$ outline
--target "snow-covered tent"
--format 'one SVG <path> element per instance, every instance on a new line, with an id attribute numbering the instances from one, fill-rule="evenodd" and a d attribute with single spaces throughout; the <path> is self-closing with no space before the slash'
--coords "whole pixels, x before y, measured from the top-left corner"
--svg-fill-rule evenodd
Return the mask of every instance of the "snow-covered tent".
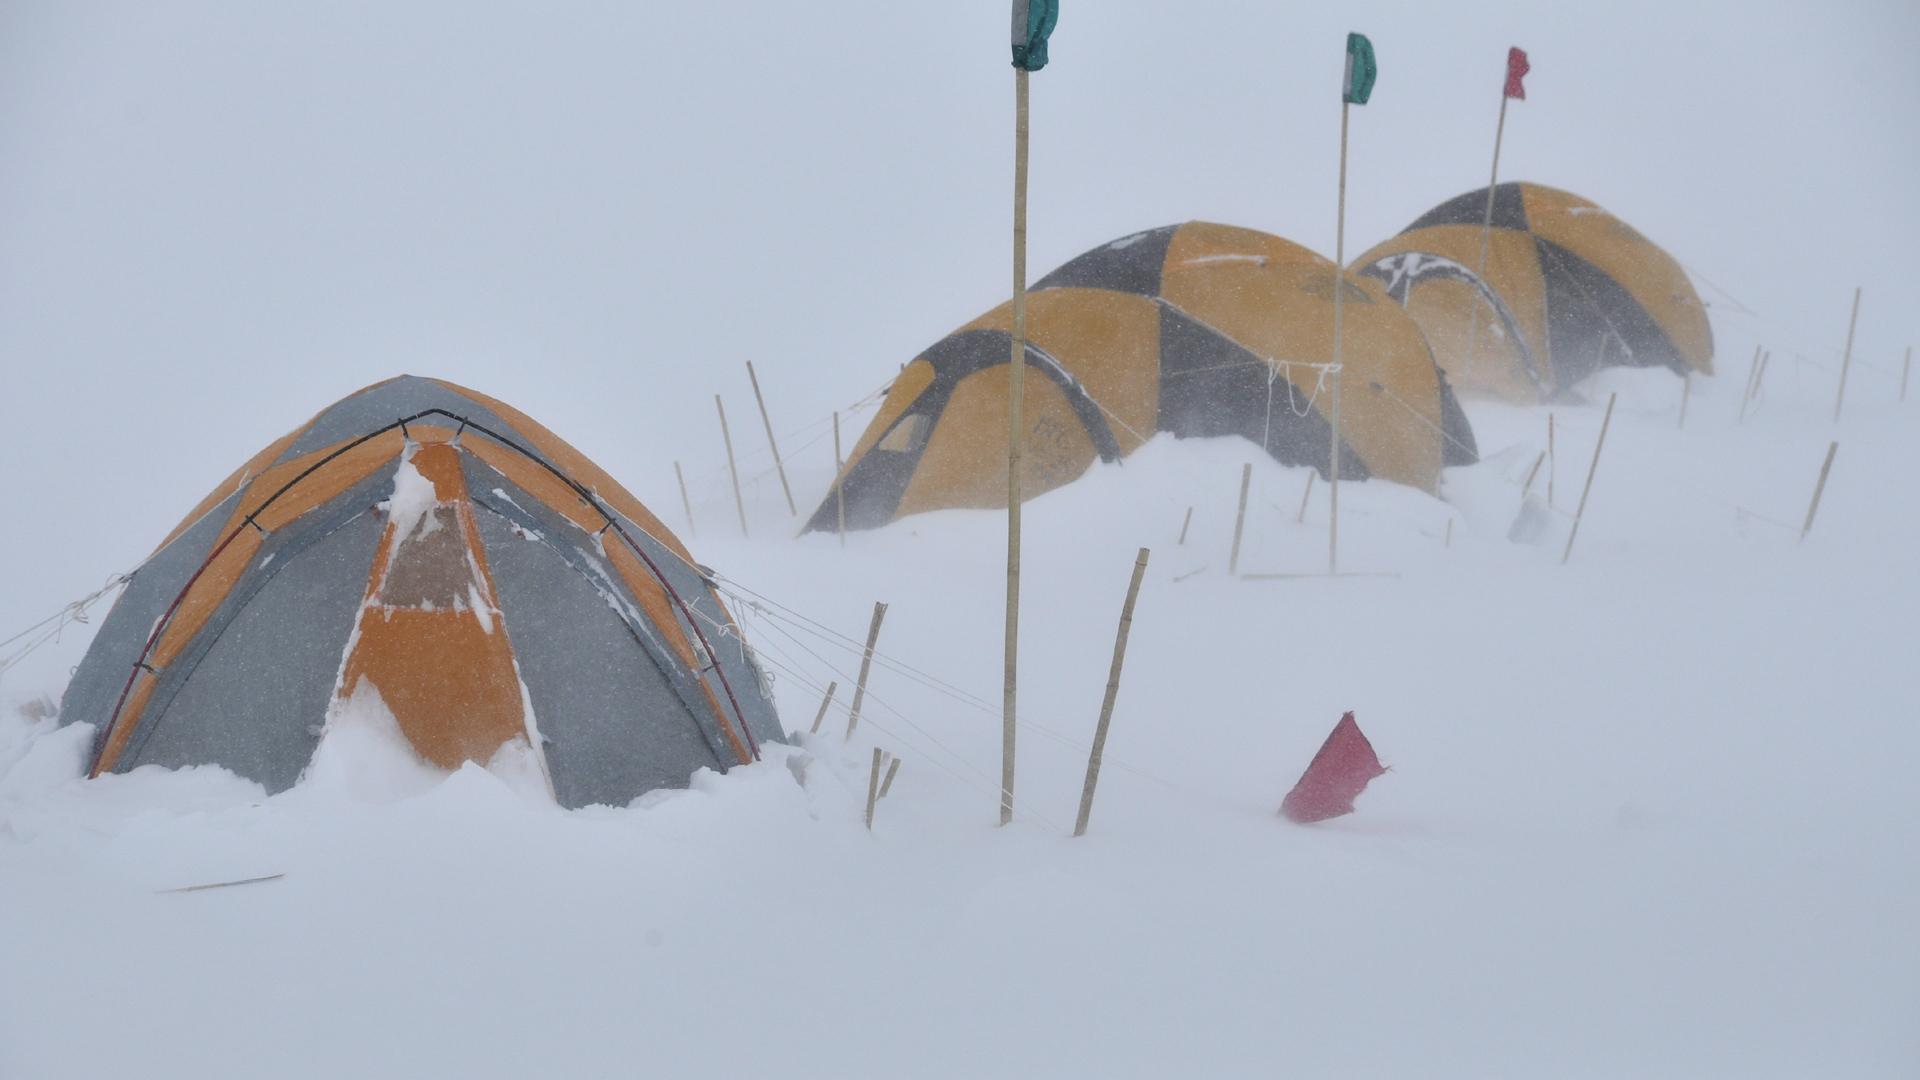
<path id="1" fill-rule="evenodd" d="M 1333 262 L 1276 235 L 1197 220 L 1130 235 L 1080 255 L 1034 284 L 1028 302 L 1023 492 L 1030 498 L 1078 478 L 1096 460 L 1118 460 L 1158 431 L 1185 436 L 1244 435 L 1282 462 L 1330 469 L 1330 410 L 1335 380 L 1341 393 L 1341 474 L 1350 480 L 1375 476 L 1432 491 L 1442 466 L 1477 460 L 1472 432 L 1416 325 L 1377 282 L 1339 273 Z M 808 528 L 836 529 L 842 505 L 848 528 L 872 528 L 907 514 L 939 508 L 1005 506 L 1012 316 L 1009 302 L 949 334 L 904 368 Z M 1343 372 L 1332 381 L 1317 366 L 1333 360 L 1335 280 L 1343 292 Z"/>
<path id="2" fill-rule="evenodd" d="M 761 672 L 710 581 L 677 538 L 609 475 L 547 429 L 497 400 L 442 381 L 403 375 L 352 394 L 266 448 L 205 499 L 134 574 L 66 689 L 62 718 L 98 727 L 91 775 L 146 765 L 220 764 L 277 792 L 297 782 L 330 726 L 344 716 L 388 718 L 422 759 L 442 767 L 489 760 L 506 746 L 531 746 L 561 805 L 622 804 L 653 788 L 685 786 L 695 769 L 748 762 L 781 733 Z"/>
<path id="3" fill-rule="evenodd" d="M 1532 183 L 1502 183 L 1495 188 L 1490 229 L 1486 228 L 1487 189 L 1466 192 L 1436 207 L 1400 233 L 1356 259 L 1349 271 L 1381 282 L 1421 326 L 1440 366 L 1459 389 L 1527 402 L 1553 397 L 1604 366 L 1666 366 L 1678 372 L 1712 372 L 1713 337 L 1705 308 L 1679 262 L 1626 223 L 1580 196 Z"/>

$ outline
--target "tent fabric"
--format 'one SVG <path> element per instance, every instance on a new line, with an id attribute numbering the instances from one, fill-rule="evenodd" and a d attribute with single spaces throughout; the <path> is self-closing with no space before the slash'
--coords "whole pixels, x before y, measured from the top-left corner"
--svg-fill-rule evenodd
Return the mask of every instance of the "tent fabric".
<path id="1" fill-rule="evenodd" d="M 1518 401 L 1550 400 L 1605 366 L 1669 367 L 1679 373 L 1712 371 L 1713 340 L 1706 309 L 1678 261 L 1621 220 L 1580 196 L 1536 184 L 1513 182 L 1494 188 L 1492 227 L 1486 231 L 1485 273 L 1479 273 L 1488 189 L 1467 192 L 1436 207 L 1393 238 L 1358 257 L 1349 271 L 1382 284 L 1421 326 L 1439 364 L 1460 390 Z"/>
<path id="2" fill-rule="evenodd" d="M 1159 431 L 1182 437 L 1242 435 L 1282 462 L 1330 470 L 1332 380 L 1310 366 L 1332 360 L 1335 265 L 1301 246 L 1252 230 L 1202 221 L 1136 233 L 1086 252 L 1039 280 L 1029 294 L 1023 490 L 1030 498 L 1074 480 L 1096 461 L 1118 461 Z M 1009 301 L 941 339 L 904 367 L 807 528 L 834 531 L 843 501 L 848 528 L 873 528 L 908 514 L 953 507 L 1005 507 L 1012 319 Z M 1378 477 L 1432 491 L 1442 467 L 1478 459 L 1470 428 L 1416 325 L 1374 280 L 1344 278 L 1341 467 L 1343 479 Z"/>
<path id="3" fill-rule="evenodd" d="M 278 792 L 297 783 L 327 729 L 351 708 L 381 708 L 422 759 L 444 768 L 488 760 L 510 743 L 536 747 L 557 801 L 566 806 L 625 803 L 653 788 L 685 786 L 694 770 L 751 762 L 761 744 L 783 738 L 763 674 L 710 580 L 677 538 L 611 477 L 550 431 L 499 401 L 440 380 L 403 375 L 352 394 L 264 450 L 199 505 L 131 578 L 64 694 L 62 718 L 97 727 L 92 775 L 148 766 L 220 765 Z"/>

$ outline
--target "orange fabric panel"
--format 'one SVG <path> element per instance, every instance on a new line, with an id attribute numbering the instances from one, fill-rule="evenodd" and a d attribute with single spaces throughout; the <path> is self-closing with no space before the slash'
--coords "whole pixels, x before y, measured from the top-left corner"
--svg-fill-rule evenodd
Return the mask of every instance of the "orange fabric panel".
<path id="1" fill-rule="evenodd" d="M 240 530 L 206 566 L 199 576 L 187 589 L 179 603 L 171 620 L 167 622 L 146 662 L 157 669 L 164 669 L 183 651 L 249 568 L 262 540 L 261 534 L 250 527 L 240 526 Z"/>
<path id="2" fill-rule="evenodd" d="M 132 686 L 114 721 L 96 765 L 89 774 L 90 779 L 111 771 L 121 755 L 158 682 L 153 675 L 143 672 L 135 678 Z"/>
<path id="3" fill-rule="evenodd" d="M 261 506 L 284 485 L 337 449 L 340 444 L 296 458 L 267 470 L 250 487 L 231 517 L 232 526 L 242 525 L 250 512 L 261 526 L 272 532 L 311 510 L 330 501 L 370 475 L 400 453 L 405 440 L 397 429 L 372 438 L 345 452 L 299 482 L 269 506 Z"/>
<path id="4" fill-rule="evenodd" d="M 888 429 L 920 396 L 933 382 L 935 374 L 931 364 L 923 359 L 916 358 L 904 368 L 889 388 L 874 417 L 846 457 L 841 477 L 875 445 Z"/>
<path id="5" fill-rule="evenodd" d="M 1010 364 L 999 364 L 961 379 L 934 427 L 899 504 L 897 516 L 953 507 L 1004 508 L 1007 504 L 1008 443 L 1007 420 L 1010 396 Z M 1023 406 L 1028 438 L 1022 460 L 1022 495 L 1030 499 L 1078 478 L 1097 460 L 1094 446 L 1063 392 L 1050 379 L 1027 372 Z"/>
<path id="6" fill-rule="evenodd" d="M 598 532 L 606 522 L 606 518 L 567 485 L 536 461 L 482 436 L 462 440 L 461 448 L 503 475 L 510 481 L 539 500 L 547 507 L 589 533 Z"/>
<path id="7" fill-rule="evenodd" d="M 503 402 L 445 380 L 434 380 L 443 386 L 482 404 L 507 421 L 531 444 L 531 448 L 543 454 L 557 466 L 671 550 L 690 561 L 691 554 L 681 541 L 635 497 L 599 466 L 543 425 Z M 509 438 L 513 433 L 503 432 Z"/>
<path id="8" fill-rule="evenodd" d="M 638 602 L 643 614 L 688 667 L 697 669 L 702 663 L 697 657 L 695 646 L 681 627 L 672 597 L 648 568 L 618 536 L 604 538 L 603 547 L 611 566 Z"/>
<path id="9" fill-rule="evenodd" d="M 376 688 L 402 731 L 424 759 L 446 769 L 468 761 L 487 762 L 504 743 L 525 733 L 526 719 L 514 656 L 466 491 L 457 448 L 435 440 L 416 448 L 411 465 L 433 485 L 439 507 L 419 522 L 388 521 L 379 546 L 352 648 L 343 667 L 339 692 L 346 699 L 364 681 Z M 387 589 L 404 575 L 411 590 L 453 582 L 452 597 L 395 597 Z M 458 530 L 457 543 L 443 533 L 442 519 Z M 412 530 L 404 539 L 397 535 L 403 524 Z"/>
<path id="10" fill-rule="evenodd" d="M 1521 188 L 1530 231 L 1580 256 L 1615 280 L 1650 314 L 1686 362 L 1695 370 L 1711 374 L 1711 329 L 1706 310 L 1682 266 L 1673 257 L 1622 220 L 1593 203 L 1565 191 L 1529 184 Z"/>

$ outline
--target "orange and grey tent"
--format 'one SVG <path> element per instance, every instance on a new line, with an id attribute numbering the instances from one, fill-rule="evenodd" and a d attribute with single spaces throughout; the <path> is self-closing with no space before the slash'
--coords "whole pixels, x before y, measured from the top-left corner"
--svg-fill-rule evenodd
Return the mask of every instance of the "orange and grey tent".
<path id="1" fill-rule="evenodd" d="M 130 580 L 65 691 L 63 720 L 97 725 L 91 775 L 149 766 L 220 765 L 278 792 L 297 783 L 332 720 L 375 701 L 422 759 L 442 767 L 486 761 L 515 740 L 534 748 L 559 804 L 624 804 L 652 788 L 685 786 L 694 770 L 744 764 L 781 735 L 764 679 L 707 574 L 651 513 L 605 472 L 541 425 L 499 401 L 446 382 L 403 375 L 348 396 L 263 450 L 190 513 Z"/>
<path id="2" fill-rule="evenodd" d="M 1494 188 L 1492 227 L 1486 230 L 1487 190 L 1470 191 L 1438 206 L 1396 236 L 1359 257 L 1350 271 L 1380 282 L 1421 326 L 1441 367 L 1458 388 L 1518 401 L 1552 398 L 1605 366 L 1669 367 L 1677 372 L 1711 372 L 1712 332 L 1704 306 L 1679 262 L 1624 222 L 1589 201 L 1563 191 L 1530 183 L 1503 183 Z"/>
<path id="3" fill-rule="evenodd" d="M 1375 476 L 1432 491 L 1442 466 L 1476 460 L 1472 433 L 1420 331 L 1378 283 L 1349 276 L 1343 280 L 1343 371 L 1332 377 L 1319 368 L 1333 359 L 1335 264 L 1290 241 L 1255 231 L 1201 221 L 1131 235 L 1076 257 L 1035 284 L 1028 300 L 1023 491 L 1029 498 L 1072 481 L 1098 460 L 1117 461 L 1158 431 L 1182 437 L 1244 435 L 1282 462 L 1329 470 L 1333 458 L 1330 410 L 1337 385 L 1341 410 L 1340 473 L 1351 480 Z M 952 333 L 903 368 L 808 528 L 834 531 L 843 510 L 849 528 L 876 527 L 904 515 L 933 509 L 1006 506 L 1007 428 L 1012 341 L 1010 301 Z"/>

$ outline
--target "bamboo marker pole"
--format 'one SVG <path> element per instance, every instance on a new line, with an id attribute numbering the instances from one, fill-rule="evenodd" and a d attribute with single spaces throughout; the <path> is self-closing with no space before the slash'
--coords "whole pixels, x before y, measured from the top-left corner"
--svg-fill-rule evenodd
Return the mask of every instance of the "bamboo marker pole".
<path id="1" fill-rule="evenodd" d="M 1329 576 L 1337 574 L 1337 561 L 1339 505 L 1341 408 L 1341 372 L 1337 370 L 1333 373 L 1332 392 L 1332 417 L 1330 429 L 1331 456 L 1329 538 L 1329 555 L 1328 572 Z"/>
<path id="2" fill-rule="evenodd" d="M 1555 482 L 1557 471 L 1557 457 L 1555 447 L 1555 415 L 1550 411 L 1548 419 L 1547 442 L 1547 459 L 1548 463 L 1547 484 L 1547 501 L 1549 507 L 1553 507 L 1555 503 Z"/>
<path id="3" fill-rule="evenodd" d="M 1762 357 L 1762 346 L 1756 345 L 1750 366 L 1749 375 L 1741 399 L 1736 424 L 1743 424 L 1749 403 L 1756 392 Z"/>
<path id="4" fill-rule="evenodd" d="M 717 393 L 714 398 L 722 430 L 736 505 L 743 536 L 749 536 L 749 532 L 730 433 L 721 397 Z"/>
<path id="5" fill-rule="evenodd" d="M 1344 371 L 1343 362 L 1344 224 L 1346 193 L 1350 103 L 1343 97 L 1341 112 L 1341 133 L 1336 231 L 1336 253 L 1333 284 L 1334 300 L 1334 326 L 1332 379 L 1331 464 L 1329 541 L 1329 575 L 1337 573 L 1338 500 L 1341 384 Z M 1503 95 L 1502 113 L 1505 108 Z"/>
<path id="6" fill-rule="evenodd" d="M 878 799 L 885 799 L 889 793 L 900 767 L 901 759 L 892 755 L 878 793 Z"/>
<path id="7" fill-rule="evenodd" d="M 850 740 L 856 729 L 865 694 L 872 661 L 881 625 L 887 610 L 887 603 L 876 602 L 857 680 L 854 696 L 851 703 L 846 738 Z"/>
<path id="8" fill-rule="evenodd" d="M 1185 545 L 1194 509 L 1194 507 L 1190 506 L 1186 510 L 1182 525 L 1176 545 L 1183 546 Z"/>
<path id="9" fill-rule="evenodd" d="M 697 530 L 691 507 L 688 492 L 680 462 L 674 461 L 674 467 L 685 514 L 688 525 L 688 534 L 690 538 L 697 537 Z"/>
<path id="10" fill-rule="evenodd" d="M 769 446 L 789 509 L 791 516 L 797 516 L 797 510 L 768 413 L 752 362 L 748 360 L 746 366 L 757 404 L 769 442 Z"/>
<path id="11" fill-rule="evenodd" d="M 844 488 L 842 482 L 843 465 L 838 410 L 833 413 L 833 429 L 834 453 L 836 462 L 834 488 L 836 505 L 837 527 L 840 546 L 845 547 L 846 526 L 844 498 Z"/>
<path id="12" fill-rule="evenodd" d="M 1521 495 L 1524 500 L 1530 492 L 1532 486 L 1546 459 L 1546 451 L 1539 452 L 1534 463 L 1529 472 L 1524 483 Z"/>
<path id="13" fill-rule="evenodd" d="M 1578 506 L 1562 560 L 1563 566 L 1567 563 L 1574 545 L 1591 489 L 1617 397 L 1616 393 L 1610 395 L 1588 474 Z"/>
<path id="14" fill-rule="evenodd" d="M 1484 283 L 1489 250 L 1492 219 L 1494 214 L 1499 162 L 1509 99 L 1503 85 L 1486 205 L 1484 215 L 1476 274 L 1479 281 Z M 1484 298 L 1476 289 L 1465 370 L 1469 378 L 1477 366 L 1479 326 Z"/>
<path id="15" fill-rule="evenodd" d="M 837 681 L 830 681 L 809 731 L 810 734 L 817 734 L 821 728 L 823 720 L 831 704 L 837 689 Z"/>
<path id="16" fill-rule="evenodd" d="M 1446 522 L 1445 533 L 1443 543 L 1443 547 L 1450 549 L 1453 530 L 1453 520 L 1450 516 Z"/>
<path id="17" fill-rule="evenodd" d="M 1833 441 L 1830 445 L 1822 465 L 1815 488 L 1799 539 L 1803 542 L 1813 525 L 1821 499 L 1837 450 L 1837 441 Z"/>
<path id="18" fill-rule="evenodd" d="M 1150 550 L 1144 547 L 1139 549 L 1121 613 L 1108 680 L 1089 758 L 1077 820 L 1073 836 L 1080 837 L 1086 833 L 1112 714 L 1117 697 L 1137 595 L 1149 560 Z"/>
<path id="19" fill-rule="evenodd" d="M 1303 523 L 1314 481 L 1317 475 L 1315 471 L 1309 469 L 1298 512 L 1296 518 L 1296 524 Z"/>
<path id="20" fill-rule="evenodd" d="M 1678 430 L 1684 429 L 1688 403 L 1690 397 L 1691 383 L 1690 373 L 1683 376 L 1683 391 L 1679 411 L 1679 416 L 1676 428 Z"/>
<path id="21" fill-rule="evenodd" d="M 1002 763 L 999 821 L 1003 826 L 1012 822 L 1016 742 L 1019 603 L 1021 546 L 1021 469 L 1025 438 L 1024 389 L 1026 314 L 1027 195 L 1029 126 L 1029 70 L 1016 66 L 1016 98 L 1013 257 L 1013 328 L 1010 361 L 1010 395 L 1008 415 L 1008 504 L 1007 575 L 1004 644 Z"/>
<path id="22" fill-rule="evenodd" d="M 1849 324 L 1834 412 L 1834 422 L 1838 423 L 1841 414 L 1849 371 L 1861 296 L 1861 287 L 1856 287 Z"/>
<path id="23" fill-rule="evenodd" d="M 1240 484 L 1235 524 L 1229 558 L 1229 577 L 1236 577 L 1241 546 L 1252 466 L 1249 462 L 1243 466 Z"/>
<path id="24" fill-rule="evenodd" d="M 1762 352 L 1759 368 L 1753 388 L 1753 396 L 1756 401 L 1763 392 L 1765 378 L 1770 368 L 1771 350 L 1767 349 Z"/>
<path id="25" fill-rule="evenodd" d="M 880 780 L 883 755 L 883 751 L 877 745 L 872 751 L 870 778 L 865 810 L 865 824 L 868 831 L 872 830 Z"/>
<path id="26" fill-rule="evenodd" d="M 1899 396 L 1898 400 L 1903 403 L 1906 399 L 1912 358 L 1913 346 L 1909 345 L 1906 350 L 1903 365 Z"/>

